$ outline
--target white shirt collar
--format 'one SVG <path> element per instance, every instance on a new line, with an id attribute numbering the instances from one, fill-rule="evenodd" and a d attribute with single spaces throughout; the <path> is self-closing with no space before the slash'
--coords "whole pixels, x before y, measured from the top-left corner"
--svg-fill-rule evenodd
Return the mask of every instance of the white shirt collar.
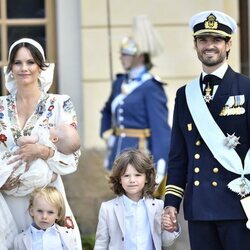
<path id="1" fill-rule="evenodd" d="M 142 74 L 146 71 L 146 67 L 143 65 L 132 69 L 131 70 L 129 73 L 129 78 L 135 78 Z"/>
<path id="2" fill-rule="evenodd" d="M 223 64 L 217 69 L 211 73 L 211 74 L 216 76 L 220 78 L 220 79 L 224 79 L 223 78 L 225 74 L 227 69 L 228 69 L 228 65 L 226 61 L 224 64 Z M 203 71 L 202 72 L 202 80 L 207 74 L 209 74 Z"/>
<path id="3" fill-rule="evenodd" d="M 125 207 L 129 207 L 133 205 L 138 205 L 144 202 L 145 198 L 144 197 L 137 202 L 136 202 L 132 200 L 128 197 L 125 195 L 122 196 Z"/>
<path id="4" fill-rule="evenodd" d="M 36 228 L 34 222 L 31 226 L 31 229 L 32 233 L 39 233 L 47 231 L 57 231 L 58 233 L 58 230 L 55 225 L 54 223 L 52 226 L 45 230 Z"/>

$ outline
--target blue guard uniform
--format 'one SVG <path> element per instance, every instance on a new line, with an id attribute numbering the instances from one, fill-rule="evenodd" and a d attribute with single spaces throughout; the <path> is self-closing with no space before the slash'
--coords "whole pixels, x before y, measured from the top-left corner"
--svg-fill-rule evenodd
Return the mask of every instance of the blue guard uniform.
<path id="1" fill-rule="evenodd" d="M 162 83 L 157 80 L 142 67 L 133 79 L 129 78 L 126 74 L 119 74 L 113 84 L 112 88 L 112 92 L 102 111 L 101 128 L 101 137 L 104 132 L 110 129 L 113 129 L 112 147 L 108 159 L 107 168 L 111 170 L 115 157 L 121 153 L 123 149 L 132 148 L 147 148 L 152 154 L 155 162 L 157 166 L 164 166 L 164 175 L 166 170 L 166 165 L 168 158 L 170 139 L 170 128 L 168 124 L 168 119 L 167 98 L 163 88 Z"/>

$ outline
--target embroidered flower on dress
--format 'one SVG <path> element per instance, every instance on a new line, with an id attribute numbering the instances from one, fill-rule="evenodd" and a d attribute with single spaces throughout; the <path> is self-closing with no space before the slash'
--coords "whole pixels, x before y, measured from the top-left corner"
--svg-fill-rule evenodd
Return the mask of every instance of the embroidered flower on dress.
<path id="1" fill-rule="evenodd" d="M 74 127 L 76 130 L 77 128 L 77 124 L 74 122 L 73 121 L 70 125 Z"/>
<path id="2" fill-rule="evenodd" d="M 11 128 L 11 129 L 13 136 L 13 137 L 15 141 L 16 142 L 18 138 L 22 135 L 19 129 L 17 128 L 13 128 L 15 127 Z"/>
<path id="3" fill-rule="evenodd" d="M 5 130 L 7 127 L 6 123 L 4 121 L 0 121 L 0 131 Z"/>
<path id="4" fill-rule="evenodd" d="M 54 109 L 54 105 L 50 105 L 48 109 L 50 111 L 52 111 Z"/>
<path id="5" fill-rule="evenodd" d="M 40 115 L 44 113 L 42 112 L 44 112 L 46 108 L 44 103 L 40 102 L 37 107 L 35 113 L 35 114 Z"/>
<path id="6" fill-rule="evenodd" d="M 8 96 L 6 100 L 7 100 L 8 114 L 8 115 L 10 118 L 10 120 L 13 116 L 15 112 L 15 106 L 16 108 L 15 104 L 15 100 L 13 96 Z"/>
<path id="7" fill-rule="evenodd" d="M 73 108 L 73 104 L 70 98 L 68 99 L 65 101 L 64 100 L 63 107 L 64 111 L 67 112 L 71 112 L 71 111 Z"/>
<path id="8" fill-rule="evenodd" d="M 6 135 L 2 134 L 0 134 L 0 142 L 4 144 L 5 147 L 7 147 L 6 143 L 4 143 L 8 140 L 7 139 Z"/>

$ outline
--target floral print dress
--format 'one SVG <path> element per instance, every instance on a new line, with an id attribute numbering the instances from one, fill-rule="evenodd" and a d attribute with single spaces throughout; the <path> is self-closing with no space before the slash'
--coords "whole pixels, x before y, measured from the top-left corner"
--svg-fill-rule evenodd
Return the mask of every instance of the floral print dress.
<path id="1" fill-rule="evenodd" d="M 75 127 L 77 127 L 77 122 L 76 113 L 72 101 L 68 95 L 61 95 L 42 93 L 34 112 L 27 121 L 23 128 L 20 128 L 17 112 L 16 103 L 16 97 L 14 94 L 0 97 L 0 155 L 3 155 L 3 152 L 10 152 L 16 145 L 16 141 L 20 136 L 36 134 L 41 127 L 48 130 L 52 127 L 55 127 L 62 123 L 70 124 Z M 80 154 L 80 150 L 71 155 L 65 155 L 59 152 L 54 148 L 55 152 L 54 156 L 47 160 L 49 167 L 55 172 L 59 174 L 57 180 L 50 184 L 57 187 L 62 193 L 64 197 L 66 205 L 66 213 L 73 221 L 72 227 L 74 227 L 76 237 L 79 242 L 79 250 L 80 248 L 80 234 L 71 210 L 68 204 L 63 184 L 60 175 L 72 173 L 72 172 L 76 171 Z M 21 197 L 17 197 L 10 195 L 3 194 L 6 201 L 17 225 L 17 228 L 19 233 L 27 229 L 31 222 L 31 218 L 27 211 L 28 205 L 29 195 Z M 1 160 L 3 166 L 3 160 L 0 158 L 0 179 L 1 177 Z"/>

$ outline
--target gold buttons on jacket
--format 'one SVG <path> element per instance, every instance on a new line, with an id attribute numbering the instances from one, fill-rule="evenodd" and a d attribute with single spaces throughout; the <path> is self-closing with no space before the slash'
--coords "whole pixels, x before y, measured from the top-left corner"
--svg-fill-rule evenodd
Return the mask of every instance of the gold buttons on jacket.
<path id="1" fill-rule="evenodd" d="M 199 173 L 200 172 L 200 168 L 199 167 L 195 167 L 194 171 L 195 173 Z"/>
<path id="2" fill-rule="evenodd" d="M 200 146 L 201 145 L 201 141 L 199 140 L 198 139 L 195 143 L 196 146 Z"/>
<path id="3" fill-rule="evenodd" d="M 200 158 L 200 154 L 196 153 L 194 156 L 195 159 L 199 159 Z"/>
<path id="4" fill-rule="evenodd" d="M 212 186 L 217 187 L 218 185 L 219 184 L 215 181 L 213 181 L 212 184 Z"/>
<path id="5" fill-rule="evenodd" d="M 199 186 L 200 183 L 197 179 L 194 183 L 195 186 Z"/>
<path id="6" fill-rule="evenodd" d="M 188 125 L 187 123 L 187 127 L 188 131 L 192 131 L 192 123 L 189 123 Z"/>
<path id="7" fill-rule="evenodd" d="M 219 171 L 219 170 L 216 166 L 214 169 L 213 167 L 213 172 L 216 173 L 220 172 Z"/>

